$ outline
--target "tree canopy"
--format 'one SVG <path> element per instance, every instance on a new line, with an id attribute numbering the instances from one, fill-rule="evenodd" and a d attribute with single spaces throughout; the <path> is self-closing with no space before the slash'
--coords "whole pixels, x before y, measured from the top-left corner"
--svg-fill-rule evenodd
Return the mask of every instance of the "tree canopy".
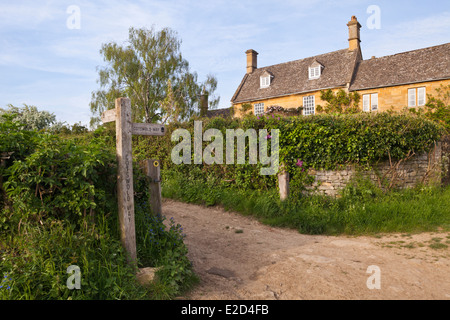
<path id="1" fill-rule="evenodd" d="M 158 31 L 153 27 L 149 29 L 143 28 L 139 29 L 129 28 L 129 37 L 125 45 L 121 45 L 114 42 L 103 44 L 100 52 L 108 66 L 98 68 L 100 89 L 93 92 L 90 107 L 93 114 L 91 121 L 91 127 L 98 123 L 100 115 L 106 110 L 114 108 L 115 99 L 122 97 L 127 97 L 131 100 L 133 121 L 150 123 L 159 121 L 164 122 L 171 120 L 182 120 L 190 117 L 195 113 L 201 93 L 206 93 L 210 96 L 209 106 L 215 108 L 220 100 L 213 95 L 217 85 L 217 80 L 213 75 L 209 74 L 204 82 L 198 82 L 197 73 L 190 71 L 188 62 L 182 56 L 180 49 L 181 42 L 178 38 L 177 33 L 168 27 Z"/>
<path id="2" fill-rule="evenodd" d="M 54 114 L 47 111 L 39 111 L 36 106 L 24 104 L 23 107 L 17 107 L 11 104 L 8 104 L 7 109 L 0 108 L 0 115 L 5 114 L 9 114 L 13 117 L 15 122 L 22 123 L 24 130 L 38 130 L 47 129 L 56 123 L 56 117 Z M 0 117 L 0 122 L 4 121 L 5 118 Z"/>

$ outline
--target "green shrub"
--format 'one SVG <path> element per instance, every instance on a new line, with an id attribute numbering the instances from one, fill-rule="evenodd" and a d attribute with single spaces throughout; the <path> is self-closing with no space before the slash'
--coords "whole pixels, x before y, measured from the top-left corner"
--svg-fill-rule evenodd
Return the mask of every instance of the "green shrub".
<path id="1" fill-rule="evenodd" d="M 290 173 L 291 177 L 296 176 L 297 161 L 302 161 L 302 169 L 336 169 L 343 165 L 354 164 L 363 167 L 370 167 L 380 161 L 388 159 L 398 160 L 405 158 L 412 150 L 417 154 L 427 151 L 438 141 L 444 132 L 443 128 L 434 122 L 411 114 L 362 113 L 358 114 L 326 114 L 307 117 L 280 117 L 272 115 L 258 116 L 247 116 L 242 119 L 227 119 L 221 118 L 203 119 L 192 119 L 203 121 L 203 130 L 214 128 L 220 130 L 225 138 L 227 129 L 266 129 L 270 132 L 274 129 L 280 129 L 280 161 Z M 171 133 L 178 128 L 184 128 L 190 132 L 192 142 L 194 135 L 194 121 L 183 123 L 174 123 L 168 126 L 166 135 L 162 137 L 135 137 L 134 155 L 138 159 L 144 159 L 151 155 L 161 161 L 163 176 L 174 171 L 188 180 L 194 179 L 200 181 L 214 180 L 218 184 L 240 189 L 249 189 L 263 191 L 271 190 L 277 187 L 276 175 L 263 176 L 258 173 L 262 164 L 227 164 L 224 158 L 224 164 L 183 164 L 175 165 L 171 159 L 171 150 L 178 142 L 171 142 Z M 295 180 L 307 183 L 310 179 L 306 176 Z M 207 145 L 211 142 L 203 142 L 202 151 Z M 246 157 L 249 153 L 247 142 L 245 151 Z M 236 156 L 237 143 L 233 152 Z M 224 145 L 224 155 L 226 150 Z"/>
<path id="2" fill-rule="evenodd" d="M 14 150 L 14 156 L 2 170 L 3 186 L 8 197 L 0 210 L 0 251 L 2 259 L 0 274 L 7 277 L 8 284 L 0 287 L 0 299 L 143 299 L 172 298 L 195 282 L 196 277 L 193 273 L 181 232 L 181 227 L 171 220 L 168 227 L 160 220 L 154 219 L 147 201 L 149 196 L 147 179 L 134 162 L 135 209 L 138 261 L 138 267 L 159 266 L 160 282 L 145 288 L 136 283 L 135 271 L 127 264 L 120 240 L 117 210 L 115 155 L 113 149 L 114 144 L 109 131 L 101 129 L 83 136 L 61 137 L 44 132 L 22 131 L 19 124 L 6 121 L 1 124 L 2 146 L 6 150 Z M 66 283 L 68 266 L 73 264 L 81 268 L 82 276 L 82 290 L 68 290 Z"/>

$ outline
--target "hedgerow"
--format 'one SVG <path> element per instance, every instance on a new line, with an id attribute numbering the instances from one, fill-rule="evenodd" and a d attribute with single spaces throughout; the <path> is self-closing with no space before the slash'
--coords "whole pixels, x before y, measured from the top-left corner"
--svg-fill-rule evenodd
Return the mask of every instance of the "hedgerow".
<path id="1" fill-rule="evenodd" d="M 171 150 L 179 141 L 171 142 L 171 134 L 175 129 L 184 128 L 190 132 L 192 154 L 194 149 L 194 121 L 202 121 L 203 132 L 212 128 L 220 130 L 225 140 L 226 129 L 267 129 L 269 133 L 275 129 L 280 129 L 279 152 L 280 161 L 292 175 L 304 179 L 304 175 L 298 173 L 310 168 L 319 169 L 335 169 L 350 164 L 366 167 L 372 166 L 378 162 L 389 159 L 403 159 L 411 152 L 418 154 L 429 151 L 445 132 L 439 124 L 416 115 L 407 114 L 375 113 L 377 114 L 360 113 L 358 114 L 324 114 L 307 117 L 285 117 L 272 114 L 257 117 L 250 115 L 242 119 L 206 118 L 193 119 L 189 122 L 172 124 L 167 127 L 167 134 L 162 137 L 135 137 L 135 157 L 144 159 L 149 155 L 160 160 L 163 166 L 163 175 L 173 170 L 187 179 L 203 181 L 212 180 L 217 184 L 232 186 L 244 189 L 266 190 L 276 187 L 276 176 L 265 176 L 258 174 L 262 164 L 226 164 L 225 155 L 222 164 L 174 164 L 171 159 Z M 203 150 L 210 142 L 203 141 Z M 248 156 L 248 142 L 245 151 Z M 224 145 L 224 156 L 226 150 Z M 236 145 L 234 151 L 236 155 Z"/>
<path id="2" fill-rule="evenodd" d="M 176 295 L 195 279 L 179 227 L 171 219 L 171 225 L 167 227 L 162 220 L 153 218 L 148 201 L 148 182 L 136 163 L 134 173 L 135 190 L 136 242 L 138 254 L 138 267 L 159 267 L 159 281 L 152 287 L 146 288 L 136 283 L 135 270 L 127 262 L 120 240 L 118 220 L 116 185 L 116 159 L 113 140 L 109 131 L 101 129 L 86 135 L 73 138 L 59 136 L 45 132 L 27 131 L 19 124 L 7 119 L 0 124 L 0 153 L 7 153 L 9 157 L 1 168 L 1 191 L 3 200 L 0 207 L 0 276 L 8 278 L 8 286 L 0 286 L 0 299 L 133 299 L 170 298 Z M 81 290 L 70 290 L 66 284 L 67 269 L 72 264 L 82 269 Z"/>

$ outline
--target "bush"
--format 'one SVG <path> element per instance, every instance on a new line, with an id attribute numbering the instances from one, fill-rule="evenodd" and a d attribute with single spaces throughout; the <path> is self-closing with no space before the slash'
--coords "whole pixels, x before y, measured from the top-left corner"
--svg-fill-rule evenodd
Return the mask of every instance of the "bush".
<path id="1" fill-rule="evenodd" d="M 2 169 L 3 184 L 7 197 L 0 208 L 0 252 L 3 260 L 0 266 L 0 275 L 6 276 L 9 285 L 0 287 L 0 299 L 113 299 L 172 298 L 195 281 L 179 225 L 171 220 L 168 227 L 162 221 L 153 219 L 148 202 L 148 184 L 145 176 L 134 163 L 136 235 L 137 233 L 138 266 L 152 266 L 160 268 L 160 282 L 146 289 L 136 283 L 135 271 L 127 264 L 120 240 L 117 211 L 115 154 L 113 148 L 114 142 L 108 131 L 101 129 L 83 136 L 62 138 L 45 132 L 23 131 L 22 126 L 8 120 L 0 124 L 1 145 L 3 150 L 14 150 L 14 156 Z M 82 290 L 69 290 L 66 285 L 67 267 L 72 264 L 80 267 L 82 274 Z"/>
<path id="2" fill-rule="evenodd" d="M 242 119 L 226 119 L 222 118 L 202 119 L 192 119 L 203 121 L 203 131 L 213 128 L 221 130 L 225 142 L 226 129 L 266 129 L 270 132 L 275 129 L 280 129 L 280 163 L 284 164 L 292 177 L 296 175 L 297 164 L 300 160 L 305 171 L 310 168 L 334 170 L 343 165 L 354 164 L 364 167 L 370 167 L 380 161 L 391 158 L 393 160 L 405 158 L 411 150 L 418 154 L 429 150 L 444 132 L 443 128 L 434 122 L 412 114 L 362 113 L 341 115 L 331 114 L 318 115 L 305 117 L 247 116 Z M 194 134 L 194 121 L 184 123 L 175 123 L 168 126 L 166 135 L 162 137 L 135 137 L 136 146 L 133 151 L 137 159 L 144 159 L 150 154 L 161 161 L 163 178 L 171 172 L 183 176 L 185 180 L 215 181 L 216 185 L 226 185 L 232 188 L 265 191 L 275 189 L 277 185 L 276 175 L 263 176 L 258 173 L 262 165 L 241 164 L 227 164 L 224 157 L 224 164 L 183 164 L 175 165 L 171 159 L 171 150 L 178 142 L 171 142 L 171 133 L 178 128 L 183 128 L 189 131 L 193 142 Z M 306 177 L 297 180 L 306 183 L 311 179 Z M 249 155 L 248 142 L 244 154 Z M 207 145 L 211 142 L 203 142 L 202 151 Z M 237 143 L 233 152 L 236 156 Z"/>

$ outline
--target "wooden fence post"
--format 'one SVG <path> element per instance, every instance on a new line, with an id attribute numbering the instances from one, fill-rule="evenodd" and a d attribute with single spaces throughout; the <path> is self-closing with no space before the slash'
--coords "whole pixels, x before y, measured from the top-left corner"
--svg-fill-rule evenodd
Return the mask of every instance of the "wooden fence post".
<path id="1" fill-rule="evenodd" d="M 289 172 L 285 169 L 284 165 L 281 165 L 280 168 L 278 175 L 278 181 L 280 196 L 280 198 L 282 201 L 287 199 L 289 195 Z"/>
<path id="2" fill-rule="evenodd" d="M 150 197 L 149 201 L 153 214 L 160 218 L 162 217 L 162 207 L 161 192 L 161 188 L 160 161 L 155 159 L 148 159 L 143 161 L 142 165 L 144 169 L 144 172 L 149 179 L 149 183 Z"/>
<path id="3" fill-rule="evenodd" d="M 132 148 L 132 131 L 131 102 L 129 98 L 119 98 L 115 100 L 116 120 L 116 144 L 118 167 L 118 207 L 121 236 L 121 241 L 128 254 L 128 260 L 130 264 L 135 264 L 137 261 L 135 225 L 134 202 L 133 173 Z"/>

